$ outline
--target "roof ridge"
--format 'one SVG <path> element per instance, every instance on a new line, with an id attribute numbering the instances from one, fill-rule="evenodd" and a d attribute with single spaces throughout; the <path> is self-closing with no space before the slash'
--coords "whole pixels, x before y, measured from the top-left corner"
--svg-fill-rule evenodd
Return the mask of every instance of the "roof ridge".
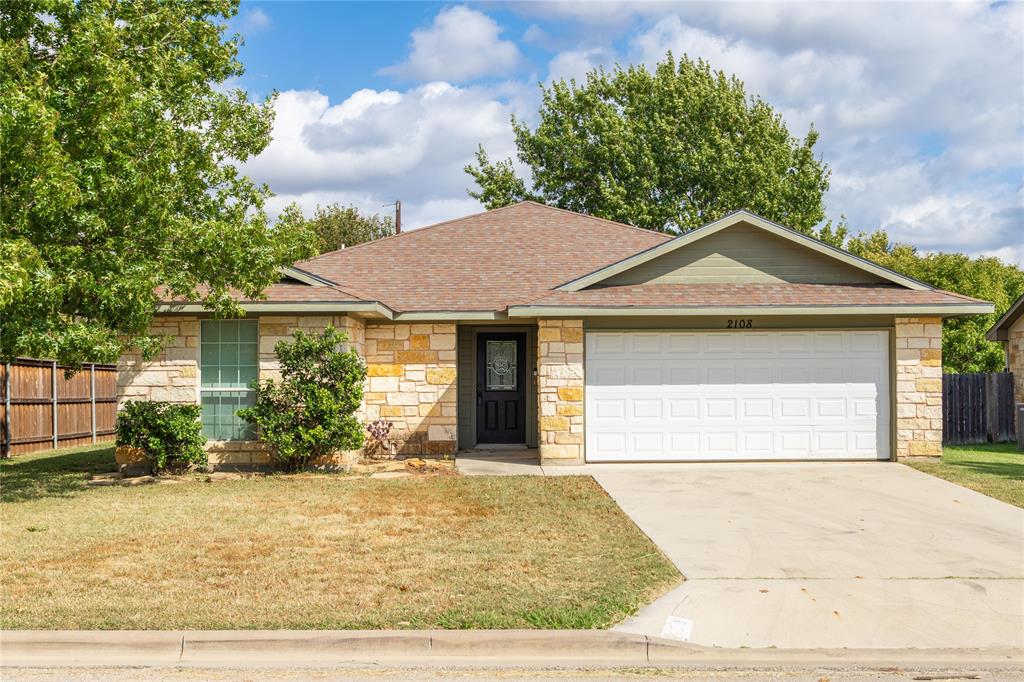
<path id="1" fill-rule="evenodd" d="M 529 203 L 524 201 L 478 212 L 464 216 L 447 220 L 391 235 L 378 239 L 369 241 L 323 253 L 313 258 L 295 262 L 309 263 L 333 254 L 349 252 L 355 249 L 419 233 L 443 226 L 515 207 L 523 203 Z"/>
<path id="2" fill-rule="evenodd" d="M 544 208 L 566 213 L 576 216 L 599 221 L 612 225 L 666 237 L 668 239 L 674 239 L 677 235 L 632 225 L 629 224 L 571 210 L 531 200 L 524 200 L 514 205 L 525 204 L 530 204 Z"/>

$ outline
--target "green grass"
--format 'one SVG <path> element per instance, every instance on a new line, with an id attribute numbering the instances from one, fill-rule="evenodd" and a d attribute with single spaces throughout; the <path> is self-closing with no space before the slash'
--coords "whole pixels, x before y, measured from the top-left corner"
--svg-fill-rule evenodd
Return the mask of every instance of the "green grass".
<path id="1" fill-rule="evenodd" d="M 913 461 L 908 464 L 921 471 L 955 483 L 1016 506 L 1024 508 L 1024 452 L 1017 449 L 1014 443 L 1006 444 L 947 446 L 939 462 Z"/>
<path id="2" fill-rule="evenodd" d="M 304 474 L 208 482 L 202 476 L 174 485 L 82 487 L 92 472 L 113 469 L 109 446 L 18 457 L 0 464 L 0 628 L 42 629 L 595 628 L 609 627 L 681 580 L 673 566 L 590 477 L 420 477 L 388 480 Z"/>
<path id="3" fill-rule="evenodd" d="M 10 459 L 0 461 L 0 502 L 14 502 L 45 498 L 71 497 L 85 491 L 83 483 L 95 474 L 115 471 L 114 446 L 111 442 L 101 445 L 92 445 L 75 448 L 68 448 L 16 456 Z"/>

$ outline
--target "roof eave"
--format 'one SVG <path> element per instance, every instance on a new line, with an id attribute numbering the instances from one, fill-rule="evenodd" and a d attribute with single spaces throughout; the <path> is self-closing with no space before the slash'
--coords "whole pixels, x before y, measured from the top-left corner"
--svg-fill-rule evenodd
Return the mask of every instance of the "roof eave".
<path id="1" fill-rule="evenodd" d="M 664 315 L 681 316 L 713 316 L 746 315 L 778 316 L 785 315 L 893 315 L 955 317 L 971 315 L 990 314 L 993 310 L 992 304 L 960 304 L 866 305 L 768 306 L 579 306 L 533 305 L 510 306 L 508 312 L 509 318 L 526 317 L 567 317 Z"/>
<path id="2" fill-rule="evenodd" d="M 377 301 L 309 301 L 300 302 L 288 301 L 247 301 L 239 303 L 239 307 L 247 313 L 266 313 L 271 312 L 280 314 L 299 313 L 350 312 L 381 316 L 387 319 L 394 319 L 395 313 L 391 308 Z M 211 309 L 200 303 L 184 303 L 161 303 L 156 306 L 156 313 L 161 314 L 210 313 Z"/>

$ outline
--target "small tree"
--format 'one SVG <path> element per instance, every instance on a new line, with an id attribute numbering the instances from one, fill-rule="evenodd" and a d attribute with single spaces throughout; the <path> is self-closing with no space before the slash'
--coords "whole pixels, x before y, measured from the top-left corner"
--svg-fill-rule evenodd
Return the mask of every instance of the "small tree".
<path id="1" fill-rule="evenodd" d="M 300 469 L 311 459 L 361 447 L 364 437 L 362 423 L 354 416 L 361 404 L 366 373 L 365 364 L 353 349 L 342 349 L 348 335 L 329 326 L 318 336 L 295 330 L 292 341 L 281 341 L 274 347 L 281 364 L 281 381 L 269 379 L 262 383 L 255 381 L 251 385 L 256 391 L 256 404 L 237 413 L 244 419 L 258 426 L 261 440 L 269 445 L 276 462 L 290 469 Z"/>
<path id="2" fill-rule="evenodd" d="M 337 203 L 316 206 L 313 218 L 306 219 L 296 203 L 285 208 L 280 217 L 279 224 L 287 226 L 291 232 L 307 235 L 312 239 L 311 246 L 320 254 L 383 238 L 395 234 L 395 226 L 393 218 L 376 214 L 364 214 L 353 205 L 345 206 Z"/>

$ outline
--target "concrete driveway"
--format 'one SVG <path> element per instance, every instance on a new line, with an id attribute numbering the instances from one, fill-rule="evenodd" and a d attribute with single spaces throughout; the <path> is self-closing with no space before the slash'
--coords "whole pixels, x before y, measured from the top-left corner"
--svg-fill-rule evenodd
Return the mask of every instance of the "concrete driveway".
<path id="1" fill-rule="evenodd" d="M 585 467 L 680 569 L 688 581 L 616 628 L 621 631 L 660 635 L 665 619 L 671 614 L 693 621 L 692 643 L 728 647 L 957 647 L 1024 646 L 1024 510 L 894 463 L 733 463 L 672 465 L 589 465 Z"/>

